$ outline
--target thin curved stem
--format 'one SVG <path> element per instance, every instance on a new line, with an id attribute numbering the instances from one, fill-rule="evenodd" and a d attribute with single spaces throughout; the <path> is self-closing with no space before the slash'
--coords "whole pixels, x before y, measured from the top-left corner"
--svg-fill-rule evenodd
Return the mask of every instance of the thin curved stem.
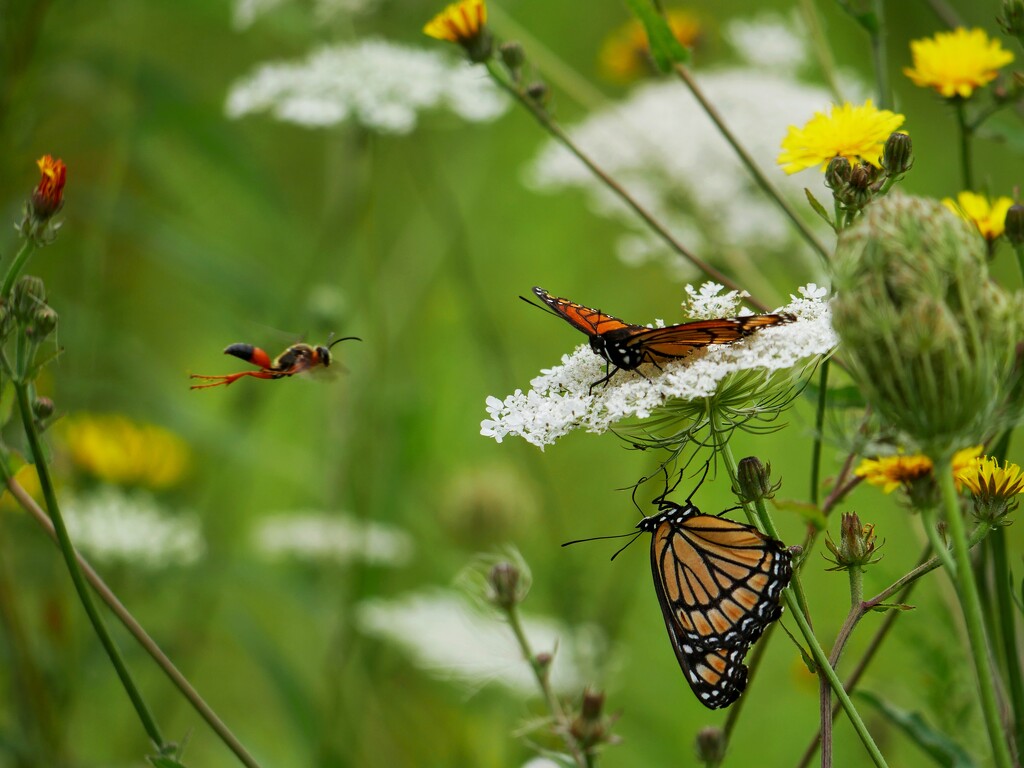
<path id="1" fill-rule="evenodd" d="M 934 470 L 939 486 L 957 570 L 954 580 L 968 634 L 971 654 L 979 686 L 979 694 L 995 765 L 999 768 L 1012 768 L 1013 763 L 1006 737 L 1002 725 L 979 595 L 970 559 L 970 549 L 962 517 L 949 458 L 934 461 Z"/>
<path id="2" fill-rule="evenodd" d="M 14 283 L 28 259 L 36 249 L 37 246 L 32 238 L 25 238 L 19 250 L 5 275 L 3 284 L 0 290 L 0 297 L 6 299 L 10 294 Z"/>
<path id="3" fill-rule="evenodd" d="M 87 581 L 121 623 L 151 657 L 222 741 L 247 768 L 261 768 L 257 762 L 204 700 L 102 579 L 84 556 L 76 553 L 77 560 Z M 56 532 L 52 522 L 29 494 L 12 478 L 7 477 L 7 488 L 22 506 L 36 521 L 55 543 L 59 544 Z"/>
<path id="4" fill-rule="evenodd" d="M 973 131 L 966 118 L 965 100 L 956 96 L 953 100 L 959 129 L 961 170 L 963 190 L 974 190 L 973 182 L 972 159 L 971 143 L 973 136 Z"/>
<path id="5" fill-rule="evenodd" d="M 62 517 L 44 453 L 40 441 L 28 394 L 28 384 L 22 381 L 13 382 L 23 426 L 57 541 L 78 596 L 98 638 L 103 646 L 144 728 L 155 746 L 162 752 L 167 748 L 159 728 L 132 677 L 117 646 L 98 611 L 89 590 L 78 562 L 74 548 Z"/>
<path id="6" fill-rule="evenodd" d="M 820 472 L 824 425 L 827 402 L 827 390 L 830 359 L 825 359 L 821 367 L 818 398 L 815 420 L 815 430 L 811 461 L 811 476 L 810 499 L 813 506 L 818 506 L 819 498 Z"/>
<path id="7" fill-rule="evenodd" d="M 790 220 L 804 239 L 818 255 L 826 267 L 829 263 L 830 252 L 772 183 L 768 179 L 726 124 L 722 116 L 706 97 L 689 72 L 682 64 L 676 63 L 673 68 L 677 75 L 687 87 L 752 176 L 757 184 Z"/>
<path id="8" fill-rule="evenodd" d="M 888 58 L 886 48 L 886 39 L 887 33 L 884 9 L 884 0 L 873 0 L 873 13 L 876 23 L 875 29 L 870 34 L 872 58 L 875 75 L 879 109 L 889 109 L 892 103 L 891 90 L 889 82 Z"/>
<path id="9" fill-rule="evenodd" d="M 493 61 L 488 61 L 485 65 L 493 80 L 531 113 L 536 120 L 546 131 L 584 164 L 588 170 L 643 220 L 652 231 L 656 234 L 674 251 L 710 278 L 731 290 L 746 291 L 742 287 L 719 270 L 699 258 L 674 237 L 659 221 L 591 158 L 576 145 L 549 113 L 519 87 L 509 82 Z M 768 311 L 769 307 L 751 295 L 747 300 L 761 311 Z"/>

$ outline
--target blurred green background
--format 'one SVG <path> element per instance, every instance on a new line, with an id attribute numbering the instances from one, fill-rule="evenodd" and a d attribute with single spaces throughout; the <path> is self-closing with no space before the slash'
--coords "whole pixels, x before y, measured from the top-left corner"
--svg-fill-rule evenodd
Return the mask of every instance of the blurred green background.
<path id="1" fill-rule="evenodd" d="M 726 717 L 699 705 L 677 669 L 650 582 L 646 538 L 609 563 L 611 541 L 560 549 L 568 539 L 630 531 L 639 515 L 623 488 L 656 467 L 657 456 L 629 449 L 610 435 L 573 434 L 543 453 L 513 437 L 500 444 L 478 435 L 487 395 L 506 396 L 581 342 L 571 329 L 518 301 L 535 284 L 641 323 L 659 316 L 676 323 L 682 288 L 657 264 L 627 267 L 612 252 L 621 225 L 593 213 L 580 193 L 540 194 L 523 185 L 524 170 L 546 141 L 532 118 L 514 107 L 493 123 L 468 123 L 444 110 L 426 111 L 409 135 L 381 134 L 352 121 L 312 130 L 260 114 L 229 120 L 223 107 L 231 85 L 264 61 L 298 59 L 317 46 L 374 37 L 457 55 L 419 33 L 439 4 L 382 0 L 366 14 L 333 13 L 324 22 L 309 3 L 287 1 L 239 30 L 227 2 L 0 2 L 0 220 L 14 221 L 37 179 L 34 160 L 49 152 L 69 166 L 60 238 L 33 258 L 28 271 L 44 278 L 59 316 L 62 354 L 40 386 L 62 413 L 118 413 L 177 432 L 191 451 L 190 473 L 158 499 L 169 515 L 195 515 L 206 547 L 194 564 L 154 569 L 120 562 L 99 570 L 256 758 L 265 766 L 519 766 L 534 754 L 515 733 L 523 721 L 543 713 L 537 698 L 498 684 L 466 685 L 424 668 L 399 645 L 360 628 L 360 605 L 447 588 L 476 554 L 515 545 L 532 568 L 533 588 L 523 611 L 598 630 L 605 644 L 581 670 L 581 680 L 606 691 L 622 744 L 606 751 L 604 766 L 691 765 L 695 732 Z M 53 749 L 74 766 L 141 766 L 147 739 L 71 592 L 57 552 L 24 515 L 6 510 L 1 541 L 4 578 L 21 615 L 62 742 Z M 937 575 L 925 581 L 863 685 L 899 706 L 914 710 L 970 748 L 981 731 L 948 581 Z M 733 739 L 728 765 L 794 765 L 817 726 L 817 689 L 791 641 L 775 631 Z M 898 74 L 909 61 L 907 41 L 943 28 L 926 2 L 889 3 L 891 75 L 918 157 L 905 189 L 942 198 L 959 191 L 953 118 L 943 103 Z M 412 538 L 412 557 L 395 568 L 351 557 L 345 563 L 262 557 L 252 539 L 261 519 L 312 512 L 395 526 Z M 506 0 L 494 20 L 501 37 L 512 20 L 613 100 L 629 88 L 600 80 L 596 57 L 607 32 L 628 19 L 624 4 Z M 300 338 L 320 344 L 331 332 L 363 338 L 334 348 L 346 371 L 332 380 L 241 381 L 230 387 L 190 393 L 188 374 L 243 370 L 220 352 L 229 342 L 251 342 L 275 354 Z M 231 756 L 119 626 L 115 632 L 168 738 L 187 739 L 186 762 L 194 766 L 233 765 Z M 876 524 L 886 557 L 866 573 L 870 595 L 913 567 L 923 542 L 919 523 L 874 488 L 861 487 L 844 506 Z M 787 498 L 807 499 L 813 406 L 804 398 L 787 415 L 788 428 L 765 437 L 737 436 L 735 451 L 769 460 Z M 818 636 L 830 644 L 848 608 L 846 580 L 815 551 L 804 575 Z M 872 81 L 866 38 L 834 2 L 817 3 L 839 66 L 868 84 Z M 696 69 L 729 63 L 718 31 L 730 19 L 791 5 L 734 0 L 692 5 L 707 27 Z M 775 307 L 805 282 L 824 282 L 804 258 L 754 253 Z M 23 709 L 8 662 L 0 670 L 0 765 L 33 765 L 17 755 Z M 998 195 L 1022 180 L 1020 155 L 992 142 L 978 143 L 978 175 Z M 922 753 L 865 706 L 864 711 L 892 765 L 927 765 Z M 866 765 L 864 751 L 842 718 L 835 727 L 839 765 Z M 961 1 L 952 5 L 966 23 L 995 31 L 996 4 Z M 694 499 L 708 512 L 734 504 L 721 476 Z M 554 82 L 555 113 L 569 125 L 586 111 Z M 826 441 L 824 475 L 836 474 L 846 449 L 837 427 Z M 804 525 L 795 514 L 778 512 L 786 542 L 802 541 Z M 1020 285 L 1008 248 L 993 265 L 1006 286 Z M 856 659 L 880 617 L 868 616 L 846 653 Z M 1012 566 L 1019 572 L 1024 545 L 1017 525 L 1010 529 Z M 7 260 L 17 245 L 11 232 L 0 245 Z"/>

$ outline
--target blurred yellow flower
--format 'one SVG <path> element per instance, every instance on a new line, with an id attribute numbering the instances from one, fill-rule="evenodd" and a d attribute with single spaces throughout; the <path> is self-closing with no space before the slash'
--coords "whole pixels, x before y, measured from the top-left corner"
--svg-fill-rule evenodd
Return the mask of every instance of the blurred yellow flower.
<path id="1" fill-rule="evenodd" d="M 1000 41 L 989 38 L 984 30 L 977 28 L 970 30 L 960 27 L 950 32 L 939 32 L 934 37 L 911 41 L 914 68 L 904 68 L 904 72 L 917 86 L 932 88 L 944 97 L 970 97 L 976 88 L 986 85 L 996 77 L 999 68 L 1013 61 L 1013 54 L 1001 47 Z"/>
<path id="2" fill-rule="evenodd" d="M 943 199 L 943 203 L 951 210 L 967 221 L 975 224 L 982 235 L 990 243 L 1003 234 L 1005 227 L 1007 213 L 1013 204 L 1013 200 L 1007 196 L 991 199 L 986 196 L 968 191 L 963 191 L 958 194 L 956 201 L 949 198 Z"/>
<path id="3" fill-rule="evenodd" d="M 34 499 L 44 508 L 43 496 L 38 477 L 34 465 L 24 464 L 14 474 L 14 480 Z M 3 491 L 0 495 L 0 509 L 7 510 L 21 509 L 20 504 L 8 490 L 3 486 Z"/>
<path id="4" fill-rule="evenodd" d="M 615 82 L 626 83 L 652 72 L 647 34 L 641 22 L 635 18 L 609 32 L 605 39 L 599 55 L 600 70 L 605 77 Z M 692 47 L 698 40 L 702 30 L 697 18 L 691 13 L 677 8 L 666 13 L 666 18 L 671 29 L 677 40 L 685 47 Z"/>
<path id="5" fill-rule="evenodd" d="M 900 454 L 876 459 L 864 459 L 856 469 L 855 474 L 863 478 L 870 484 L 882 487 L 883 491 L 888 494 L 900 487 L 909 486 L 914 481 L 929 475 L 933 468 L 933 462 L 926 456 L 919 454 L 911 455 Z M 974 465 L 983 451 L 983 446 L 979 445 L 957 451 L 951 461 L 953 473 L 959 487 L 959 473 L 966 468 Z"/>
<path id="6" fill-rule="evenodd" d="M 424 26 L 423 32 L 433 38 L 462 44 L 479 36 L 486 23 L 487 14 L 485 3 L 481 0 L 461 0 L 461 2 L 453 3 L 449 5 Z"/>
<path id="7" fill-rule="evenodd" d="M 118 414 L 81 414 L 67 417 L 60 423 L 59 430 L 73 462 L 78 468 L 100 480 L 113 484 L 161 489 L 172 486 L 181 480 L 188 468 L 189 452 L 183 440 L 171 432 L 156 425 L 136 422 Z"/>
<path id="8" fill-rule="evenodd" d="M 887 139 L 905 120 L 904 116 L 890 111 L 877 109 L 869 98 L 863 106 L 854 106 L 848 103 L 841 106 L 833 106 L 830 115 L 819 112 L 801 128 L 791 125 L 781 145 L 783 150 L 776 161 L 788 175 L 818 165 L 823 172 L 831 159 L 841 156 L 853 161 L 862 160 L 877 166 Z"/>

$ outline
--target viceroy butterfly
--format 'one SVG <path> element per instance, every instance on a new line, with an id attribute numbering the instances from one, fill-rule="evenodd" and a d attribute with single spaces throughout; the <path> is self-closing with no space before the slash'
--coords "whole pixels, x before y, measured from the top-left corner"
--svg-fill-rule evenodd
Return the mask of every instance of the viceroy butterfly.
<path id="1" fill-rule="evenodd" d="M 791 556 L 785 545 L 750 526 L 701 512 L 691 501 L 695 488 L 682 506 L 666 498 L 667 493 L 656 499 L 660 513 L 644 518 L 636 527 L 652 534 L 651 565 L 657 596 L 676 657 L 687 681 L 700 702 L 713 710 L 731 705 L 746 687 L 748 669 L 742 662 L 747 650 L 782 613 L 781 592 L 788 586 L 792 573 Z"/>
<path id="2" fill-rule="evenodd" d="M 566 299 L 553 296 L 540 287 L 534 287 L 533 291 L 551 311 L 588 336 L 591 349 L 615 368 L 591 386 L 606 382 L 619 370 L 634 370 L 644 363 L 652 363 L 657 367 L 659 361 L 685 357 L 697 349 L 714 344 L 725 344 L 737 341 L 764 327 L 796 321 L 795 316 L 786 313 L 753 315 L 697 321 L 655 328 L 627 323 L 615 317 Z"/>

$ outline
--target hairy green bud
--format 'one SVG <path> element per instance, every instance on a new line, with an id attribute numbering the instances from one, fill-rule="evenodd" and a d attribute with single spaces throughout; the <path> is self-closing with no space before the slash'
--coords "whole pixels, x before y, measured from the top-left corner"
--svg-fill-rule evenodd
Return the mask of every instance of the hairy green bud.
<path id="1" fill-rule="evenodd" d="M 1016 342 L 1023 331 L 1019 297 L 1013 299 L 988 279 L 985 245 L 974 228 L 934 200 L 889 195 L 866 208 L 862 220 L 841 234 L 834 265 L 833 324 L 841 339 L 842 354 L 867 400 L 889 424 L 902 432 L 932 458 L 947 455 L 960 446 L 976 443 L 996 428 L 1011 384 Z"/>

